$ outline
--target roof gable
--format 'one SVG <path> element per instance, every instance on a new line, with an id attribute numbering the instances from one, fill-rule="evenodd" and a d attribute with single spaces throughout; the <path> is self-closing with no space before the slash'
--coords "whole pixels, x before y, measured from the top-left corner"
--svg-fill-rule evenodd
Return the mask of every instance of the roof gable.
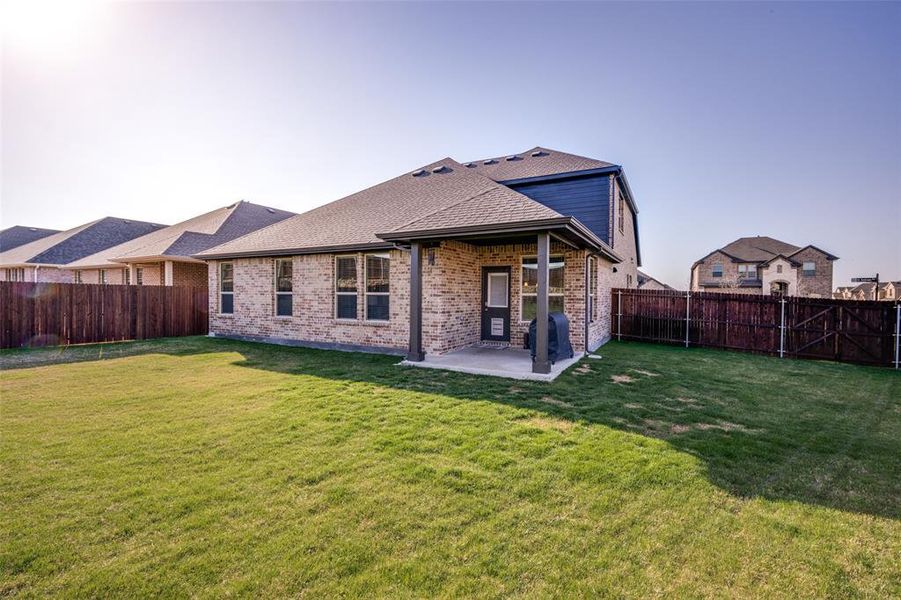
<path id="1" fill-rule="evenodd" d="M 166 256 L 187 258 L 201 249 L 205 249 L 239 236 L 242 232 L 254 230 L 294 215 L 291 213 L 242 201 L 203 214 L 85 257 L 71 264 L 72 268 L 84 268 L 110 266 L 119 266 L 123 262 L 140 259 L 161 259 Z"/>
<path id="2" fill-rule="evenodd" d="M 0 252 L 4 252 L 18 247 L 47 237 L 52 234 L 59 233 L 59 230 L 55 230 L 24 226 L 14 226 L 0 231 Z"/>

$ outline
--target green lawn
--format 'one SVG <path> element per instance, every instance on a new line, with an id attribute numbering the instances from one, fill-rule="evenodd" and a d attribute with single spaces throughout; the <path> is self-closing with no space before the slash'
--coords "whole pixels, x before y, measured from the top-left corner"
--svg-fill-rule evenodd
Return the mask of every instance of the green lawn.
<path id="1" fill-rule="evenodd" d="M 552 384 L 518 382 L 396 366 L 397 358 L 278 347 L 203 338 L 0 353 L 0 512 L 0 596 L 226 596 L 389 597 L 478 596 L 888 597 L 901 595 L 901 374 L 890 370 L 639 344 L 608 344 L 601 360 L 584 360 Z"/>

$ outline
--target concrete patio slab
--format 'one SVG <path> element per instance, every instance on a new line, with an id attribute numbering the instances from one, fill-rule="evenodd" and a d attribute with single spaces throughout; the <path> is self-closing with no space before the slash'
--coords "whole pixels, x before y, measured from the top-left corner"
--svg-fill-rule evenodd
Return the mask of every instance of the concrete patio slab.
<path id="1" fill-rule="evenodd" d="M 398 364 L 426 368 L 442 369 L 472 374 L 493 376 L 523 380 L 552 381 L 568 368 L 578 362 L 584 354 L 578 351 L 573 358 L 557 361 L 552 367 L 551 373 L 545 374 L 531 372 L 532 361 L 528 350 L 516 348 L 504 348 L 477 346 L 472 346 L 441 355 L 426 355 L 424 361 L 419 362 L 403 361 Z"/>

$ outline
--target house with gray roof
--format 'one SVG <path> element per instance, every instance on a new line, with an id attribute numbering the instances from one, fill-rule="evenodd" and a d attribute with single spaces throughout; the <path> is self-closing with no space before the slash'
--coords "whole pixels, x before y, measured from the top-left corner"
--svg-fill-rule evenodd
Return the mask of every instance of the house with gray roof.
<path id="1" fill-rule="evenodd" d="M 813 245 L 798 246 L 766 236 L 753 236 L 740 238 L 709 253 L 694 263 L 691 268 L 691 290 L 759 295 L 766 294 L 831 298 L 833 286 L 833 263 L 838 257 Z"/>
<path id="2" fill-rule="evenodd" d="M 243 200 L 181 222 L 101 250 L 67 264 L 74 282 L 87 283 L 194 286 L 205 287 L 208 281 L 207 266 L 203 260 L 197 259 L 194 255 L 291 217 L 294 213 L 252 203 Z"/>
<path id="3" fill-rule="evenodd" d="M 539 147 L 520 153 L 466 162 L 447 157 L 312 210 L 194 254 L 209 263 L 211 335 L 346 349 L 403 352 L 413 364 L 473 347 L 522 347 L 532 318 L 547 322 L 548 313 L 562 313 L 568 318 L 570 337 L 576 352 L 594 349 L 610 337 L 610 287 L 637 287 L 640 258 L 636 203 L 621 165 Z M 530 367 L 535 373 L 548 374 L 552 365 L 542 343 L 547 330 L 538 327 L 538 352 Z"/>
<path id="4" fill-rule="evenodd" d="M 637 273 L 638 289 L 649 290 L 674 291 L 674 288 L 664 283 L 640 270 Z"/>
<path id="5" fill-rule="evenodd" d="M 73 282 L 72 273 L 67 267 L 70 263 L 110 247 L 164 228 L 166 225 L 112 217 L 105 217 L 68 230 L 49 234 L 34 240 L 0 252 L 0 279 L 10 281 Z"/>
<path id="6" fill-rule="evenodd" d="M 14 226 L 0 231 L 0 252 L 4 252 L 59 232 L 59 230 L 55 230 L 24 226 Z"/>

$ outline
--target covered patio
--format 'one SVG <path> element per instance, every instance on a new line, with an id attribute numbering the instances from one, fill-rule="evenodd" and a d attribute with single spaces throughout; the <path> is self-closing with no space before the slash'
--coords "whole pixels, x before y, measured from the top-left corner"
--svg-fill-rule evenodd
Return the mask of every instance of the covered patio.
<path id="1" fill-rule="evenodd" d="M 442 369 L 470 374 L 496 376 L 523 380 L 552 381 L 585 355 L 581 352 L 576 352 L 573 358 L 564 359 L 551 364 L 548 373 L 539 373 L 534 371 L 528 349 L 476 345 L 439 355 L 425 355 L 421 361 L 405 360 L 399 364 L 427 368 Z"/>
<path id="2" fill-rule="evenodd" d="M 550 382 L 584 355 L 589 337 L 589 318 L 594 292 L 589 293 L 590 285 L 597 286 L 597 277 L 590 277 L 600 259 L 609 264 L 621 262 L 619 257 L 575 219 L 566 217 L 541 222 L 521 223 L 455 230 L 408 232 L 385 236 L 410 247 L 410 287 L 409 347 L 404 365 Z M 574 357 L 552 361 L 548 354 L 548 327 L 538 327 L 535 333 L 536 357 L 522 348 L 524 331 L 533 317 L 540 323 L 547 323 L 550 310 L 564 311 L 569 320 Z M 456 249 L 456 254 L 441 255 L 445 243 L 461 243 L 471 250 Z M 494 250 L 504 245 L 511 245 L 519 249 L 512 252 Z M 454 268 L 451 262 L 462 255 L 464 267 Z M 435 337 L 455 342 L 436 346 Z M 552 266 L 556 271 L 556 280 L 550 276 Z M 443 298 L 443 304 L 437 305 L 435 296 Z M 556 304 L 550 302 L 550 294 L 555 296 Z M 562 283 L 564 269 L 568 282 Z M 424 342 L 424 331 L 431 337 Z M 429 276 L 423 277 L 424 266 Z"/>

